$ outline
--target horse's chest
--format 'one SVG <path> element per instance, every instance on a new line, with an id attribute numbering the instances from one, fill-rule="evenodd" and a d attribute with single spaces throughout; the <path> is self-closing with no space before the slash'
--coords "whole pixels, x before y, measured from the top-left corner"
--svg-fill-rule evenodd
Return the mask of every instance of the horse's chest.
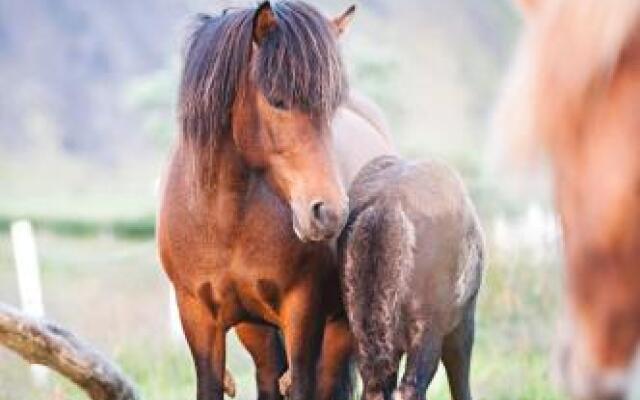
<path id="1" fill-rule="evenodd" d="M 239 239 L 229 265 L 229 272 L 233 277 L 235 286 L 244 307 L 252 314 L 258 314 L 270 321 L 277 315 L 288 288 L 295 284 L 295 280 L 299 278 L 299 274 L 294 273 L 300 262 L 300 250 L 285 241 L 281 241 L 273 237 L 257 237 L 261 235 L 246 234 Z"/>
<path id="2" fill-rule="evenodd" d="M 287 294 L 300 285 L 324 281 L 316 278 L 327 274 L 328 247 L 320 244 L 303 244 L 296 238 L 291 225 L 291 211 L 284 203 L 268 193 L 264 188 L 259 188 L 248 200 L 240 213 L 231 218 L 227 213 L 213 213 L 192 215 L 185 213 L 173 217 L 168 226 L 173 227 L 167 259 L 167 270 L 174 281 L 198 294 L 204 287 L 211 296 L 211 305 L 224 324 L 231 325 L 244 319 L 258 319 L 278 325 L 280 310 L 287 298 Z"/>

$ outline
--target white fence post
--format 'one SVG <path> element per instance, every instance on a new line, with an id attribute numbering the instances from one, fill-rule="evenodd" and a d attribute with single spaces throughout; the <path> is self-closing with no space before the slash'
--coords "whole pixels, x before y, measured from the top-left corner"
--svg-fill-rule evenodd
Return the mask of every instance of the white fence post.
<path id="1" fill-rule="evenodd" d="M 176 342 L 184 341 L 183 331 L 178 309 L 175 290 L 173 284 L 169 283 L 168 304 L 168 311 L 170 335 L 172 340 Z M 161 182 L 160 178 L 154 179 L 154 194 L 156 198 L 158 198 L 161 190 Z"/>
<path id="2" fill-rule="evenodd" d="M 11 237 L 17 274 L 18 286 L 22 309 L 26 313 L 31 316 L 41 319 L 44 315 L 44 307 L 43 303 L 41 282 L 36 245 L 32 227 L 29 221 L 25 220 L 20 220 L 11 224 Z M 33 380 L 36 384 L 41 386 L 47 383 L 48 375 L 48 368 L 38 365 L 32 365 L 31 368 Z"/>

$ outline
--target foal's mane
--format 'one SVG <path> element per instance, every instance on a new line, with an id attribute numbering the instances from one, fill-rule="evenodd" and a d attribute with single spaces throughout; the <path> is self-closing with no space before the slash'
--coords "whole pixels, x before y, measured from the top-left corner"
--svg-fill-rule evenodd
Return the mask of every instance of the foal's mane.
<path id="1" fill-rule="evenodd" d="M 271 9 L 277 21 L 277 27 L 268 33 L 261 44 L 252 69 L 250 64 L 253 42 L 254 21 L 258 7 L 229 9 L 216 16 L 200 15 L 196 27 L 188 40 L 179 92 L 178 115 L 183 143 L 190 146 L 203 157 L 202 164 L 211 165 L 216 146 L 220 138 L 230 134 L 232 127 L 232 110 L 235 102 L 249 83 L 255 83 L 270 101 L 282 101 L 289 106 L 321 118 L 329 118 L 347 95 L 347 82 L 344 68 L 334 32 L 328 20 L 312 7 L 302 2 L 285 0 L 270 3 Z"/>

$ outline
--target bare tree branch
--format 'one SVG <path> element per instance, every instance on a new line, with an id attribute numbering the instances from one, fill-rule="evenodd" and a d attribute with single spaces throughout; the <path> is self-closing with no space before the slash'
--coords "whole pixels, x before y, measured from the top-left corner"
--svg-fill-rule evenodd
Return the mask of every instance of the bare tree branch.
<path id="1" fill-rule="evenodd" d="M 140 398 L 134 386 L 115 364 L 67 330 L 49 322 L 32 318 L 9 306 L 0 303 L 0 344 L 16 352 L 30 363 L 45 365 L 55 370 L 75 383 L 80 387 L 94 400 L 139 400 Z"/>

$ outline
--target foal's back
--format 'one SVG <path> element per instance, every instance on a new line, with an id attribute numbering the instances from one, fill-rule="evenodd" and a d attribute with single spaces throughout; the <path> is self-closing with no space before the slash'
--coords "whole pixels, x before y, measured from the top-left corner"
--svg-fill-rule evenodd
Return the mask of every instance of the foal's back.
<path id="1" fill-rule="evenodd" d="M 351 213 L 348 225 L 352 231 L 360 224 L 365 224 L 366 215 L 393 223 L 397 221 L 396 226 L 378 226 L 371 229 L 385 229 L 397 232 L 376 232 L 392 243 L 385 243 L 388 247 L 379 250 L 388 252 L 389 257 L 401 255 L 400 250 L 393 252 L 387 249 L 404 236 L 406 243 L 396 243 L 395 247 L 405 247 L 406 253 L 402 255 L 413 260 L 413 265 L 404 267 L 411 270 L 406 290 L 411 293 L 411 298 L 433 308 L 425 311 L 434 313 L 433 323 L 445 330 L 450 329 L 459 319 L 459 309 L 477 290 L 480 283 L 483 240 L 476 213 L 462 182 L 457 173 L 443 163 L 433 160 L 414 163 L 408 162 L 396 157 L 384 156 L 373 160 L 358 174 L 349 191 Z M 449 310 L 444 304 L 454 305 Z"/>

